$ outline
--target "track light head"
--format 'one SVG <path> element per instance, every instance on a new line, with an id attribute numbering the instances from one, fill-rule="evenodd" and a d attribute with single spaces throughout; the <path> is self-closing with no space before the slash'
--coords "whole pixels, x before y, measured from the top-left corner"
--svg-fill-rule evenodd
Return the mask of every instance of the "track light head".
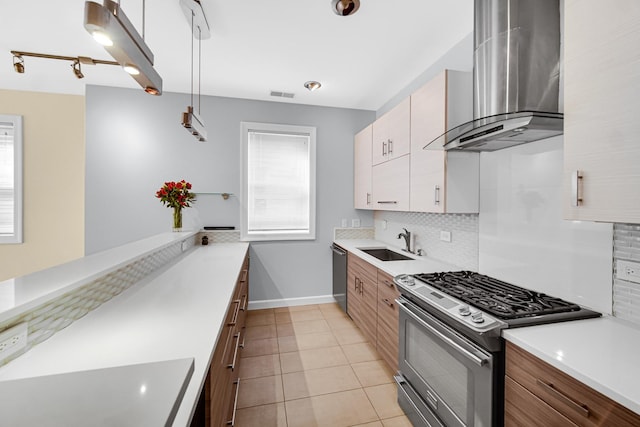
<path id="1" fill-rule="evenodd" d="M 71 66 L 75 75 L 78 79 L 81 79 L 85 77 L 81 71 L 81 68 L 79 60 L 74 60 Z"/>
<path id="2" fill-rule="evenodd" d="M 14 54 L 13 59 L 13 63 L 14 69 L 16 72 L 21 74 L 24 73 L 24 61 L 23 56 Z"/>

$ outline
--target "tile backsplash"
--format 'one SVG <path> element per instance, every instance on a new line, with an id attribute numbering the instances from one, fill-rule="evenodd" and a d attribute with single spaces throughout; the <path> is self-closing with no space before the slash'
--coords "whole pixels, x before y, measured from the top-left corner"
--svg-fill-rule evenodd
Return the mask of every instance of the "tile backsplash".
<path id="1" fill-rule="evenodd" d="M 640 263 L 640 224 L 614 224 L 613 255 L 614 253 L 613 290 L 613 312 L 614 316 L 630 321 L 640 326 L 640 283 L 636 283 L 631 281 L 616 278 L 616 262 L 620 260 L 636 262 Z"/>
<path id="2" fill-rule="evenodd" d="M 427 256 L 457 265 L 461 268 L 476 271 L 478 270 L 478 214 L 446 214 L 374 211 L 375 239 L 396 246 L 403 247 L 404 241 L 397 238 L 398 234 L 405 228 L 415 235 L 415 247 L 426 252 Z M 451 241 L 447 242 L 440 239 L 441 231 L 451 232 Z"/>

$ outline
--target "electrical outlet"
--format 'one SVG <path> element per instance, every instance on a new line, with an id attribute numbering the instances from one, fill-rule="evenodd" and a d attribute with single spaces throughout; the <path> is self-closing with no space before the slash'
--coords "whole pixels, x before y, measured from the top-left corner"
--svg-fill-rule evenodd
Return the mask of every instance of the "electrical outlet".
<path id="1" fill-rule="evenodd" d="M 616 277 L 620 279 L 629 281 L 637 283 L 640 283 L 640 263 L 620 260 L 618 260 L 616 264 Z"/>
<path id="2" fill-rule="evenodd" d="M 341 222 L 341 227 L 343 228 L 347 228 L 348 226 L 348 220 L 346 219 L 342 219 Z"/>
<path id="3" fill-rule="evenodd" d="M 360 219 L 352 219 L 352 227 L 355 228 L 359 228 L 360 226 Z"/>
<path id="4" fill-rule="evenodd" d="M 28 322 L 24 322 L 0 333 L 0 360 L 6 359 L 7 357 L 26 347 L 28 332 L 27 330 Z"/>
<path id="5" fill-rule="evenodd" d="M 447 242 L 451 242 L 451 232 L 447 231 L 441 231 L 440 234 L 440 240 L 443 241 Z"/>

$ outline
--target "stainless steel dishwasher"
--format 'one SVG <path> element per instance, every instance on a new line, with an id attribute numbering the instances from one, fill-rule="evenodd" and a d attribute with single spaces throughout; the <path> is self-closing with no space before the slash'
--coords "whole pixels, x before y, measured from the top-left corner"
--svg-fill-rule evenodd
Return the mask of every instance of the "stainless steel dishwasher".
<path id="1" fill-rule="evenodd" d="M 347 307 L 347 251 L 334 243 L 330 246 L 333 252 L 333 295 L 337 302 L 346 313 Z"/>

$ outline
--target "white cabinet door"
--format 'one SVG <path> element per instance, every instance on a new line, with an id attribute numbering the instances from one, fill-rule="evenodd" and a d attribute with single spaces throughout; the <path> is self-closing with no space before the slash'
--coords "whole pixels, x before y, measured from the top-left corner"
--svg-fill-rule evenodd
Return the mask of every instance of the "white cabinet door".
<path id="1" fill-rule="evenodd" d="M 410 165 L 409 154 L 374 166 L 372 167 L 373 197 L 374 201 L 373 208 L 379 210 L 387 210 L 408 211 L 409 207 L 409 171 Z"/>
<path id="2" fill-rule="evenodd" d="M 566 219 L 614 222 L 640 223 L 640 0 L 617 0 L 614 5 L 600 0 L 565 0 L 564 47 L 565 51 L 564 98 L 565 123 L 564 138 L 564 215 Z M 574 179 L 577 186 L 578 196 L 573 190 Z M 574 178 L 578 171 L 582 179 Z M 572 206 L 579 197 L 578 206 Z"/>
<path id="3" fill-rule="evenodd" d="M 448 129 L 471 119 L 472 91 L 471 73 L 445 70 L 411 95 L 411 125 L 410 210 L 415 212 L 454 213 L 473 213 L 479 210 L 479 153 L 448 153 L 440 146 L 433 144 L 424 150 L 425 146 L 441 135 Z"/>
<path id="4" fill-rule="evenodd" d="M 359 209 L 372 209 L 372 125 L 370 125 L 355 135 L 354 144 L 354 208 Z"/>
<path id="5" fill-rule="evenodd" d="M 410 100 L 408 97 L 391 110 L 383 115 L 373 123 L 373 165 L 379 164 L 383 162 L 409 154 L 411 145 L 410 142 Z"/>

